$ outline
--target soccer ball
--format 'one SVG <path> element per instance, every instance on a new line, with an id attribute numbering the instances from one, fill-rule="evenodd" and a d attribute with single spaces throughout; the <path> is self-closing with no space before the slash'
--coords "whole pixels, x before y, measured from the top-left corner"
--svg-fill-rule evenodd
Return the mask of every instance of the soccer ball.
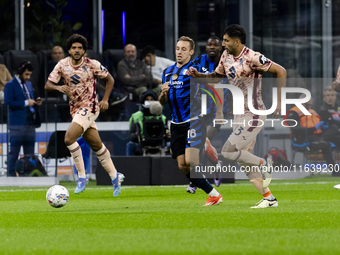
<path id="1" fill-rule="evenodd" d="M 59 208 L 64 206 L 67 204 L 69 197 L 69 193 L 67 189 L 64 186 L 60 185 L 55 185 L 50 187 L 46 194 L 46 199 L 50 206 L 51 205 L 52 207 Z"/>

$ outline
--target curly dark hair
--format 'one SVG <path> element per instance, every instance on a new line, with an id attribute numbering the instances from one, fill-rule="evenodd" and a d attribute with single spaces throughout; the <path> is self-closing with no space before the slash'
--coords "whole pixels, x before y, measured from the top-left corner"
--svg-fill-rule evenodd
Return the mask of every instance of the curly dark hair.
<path id="1" fill-rule="evenodd" d="M 237 24 L 234 24 L 229 26 L 224 30 L 224 34 L 226 34 L 231 38 L 239 38 L 242 44 L 245 44 L 246 42 L 246 33 L 243 27 Z"/>
<path id="2" fill-rule="evenodd" d="M 71 49 L 73 43 L 77 42 L 82 44 L 84 50 L 86 51 L 88 46 L 88 44 L 87 39 L 83 36 L 79 34 L 74 34 L 68 38 L 66 42 L 66 45 L 68 50 Z"/>

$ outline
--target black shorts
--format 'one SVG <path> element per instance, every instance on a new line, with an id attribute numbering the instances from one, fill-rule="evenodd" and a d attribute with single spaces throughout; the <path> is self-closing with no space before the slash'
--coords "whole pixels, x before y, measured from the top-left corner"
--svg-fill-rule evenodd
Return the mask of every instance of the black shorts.
<path id="1" fill-rule="evenodd" d="M 188 148 L 193 147 L 203 151 L 204 146 L 206 138 L 206 125 L 204 119 L 198 118 L 187 123 L 179 124 L 171 124 L 171 150 L 172 158 L 176 159 L 180 155 L 185 155 L 185 149 Z"/>
<path id="2" fill-rule="evenodd" d="M 170 129 L 171 133 L 170 147 L 170 151 L 173 159 L 176 159 L 178 156 L 186 154 L 185 153 L 186 146 L 187 142 L 187 136 L 190 125 L 188 121 L 187 123 L 179 124 L 175 124 L 171 123 Z"/>

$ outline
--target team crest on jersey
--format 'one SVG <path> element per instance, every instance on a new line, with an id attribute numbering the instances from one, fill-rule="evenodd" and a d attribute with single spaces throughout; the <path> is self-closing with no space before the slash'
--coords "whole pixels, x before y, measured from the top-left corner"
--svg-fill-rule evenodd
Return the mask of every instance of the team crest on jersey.
<path id="1" fill-rule="evenodd" d="M 106 71 L 106 69 L 102 64 L 100 67 L 101 71 Z"/>
<path id="2" fill-rule="evenodd" d="M 202 72 L 205 73 L 209 73 L 207 68 L 203 67 L 202 68 Z"/>
<path id="3" fill-rule="evenodd" d="M 188 73 L 188 69 L 184 69 L 182 72 L 183 75 L 187 75 Z"/>
<path id="4" fill-rule="evenodd" d="M 259 58 L 259 62 L 262 64 L 264 64 L 268 62 L 267 58 L 265 56 L 261 55 Z"/>
<path id="5" fill-rule="evenodd" d="M 233 61 L 231 59 L 227 58 L 223 61 L 228 65 L 234 64 L 233 63 Z M 222 64 L 223 64 L 223 63 L 222 62 Z"/>
<path id="6" fill-rule="evenodd" d="M 84 65 L 82 68 L 84 71 L 85 72 L 87 72 L 87 69 Z"/>

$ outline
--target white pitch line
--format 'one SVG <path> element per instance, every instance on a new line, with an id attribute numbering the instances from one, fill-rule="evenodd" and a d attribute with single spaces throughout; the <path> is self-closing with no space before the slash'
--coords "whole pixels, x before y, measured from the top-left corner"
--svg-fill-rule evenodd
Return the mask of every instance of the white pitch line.
<path id="1" fill-rule="evenodd" d="M 291 182 L 271 183 L 270 187 L 271 186 L 276 185 L 297 185 L 302 184 L 306 185 L 319 184 L 327 184 L 332 185 L 339 182 L 334 181 L 330 182 L 307 182 L 303 183 L 299 182 Z M 140 187 L 147 188 L 159 187 L 164 188 L 181 187 L 185 187 L 188 185 L 159 185 L 155 186 L 151 185 L 145 186 L 141 186 L 137 185 L 139 186 L 124 186 L 120 187 L 123 189 L 140 188 L 142 188 Z M 0 189 L 0 192 L 12 192 L 33 191 L 46 191 L 50 188 L 48 187 L 44 188 L 39 188 L 33 189 L 35 188 L 25 189 Z M 89 187 L 85 189 L 88 190 L 92 190 L 97 189 L 101 190 L 112 189 L 112 188 L 113 187 L 110 186 L 106 187 Z M 229 183 L 225 185 L 253 185 L 250 183 Z"/>

